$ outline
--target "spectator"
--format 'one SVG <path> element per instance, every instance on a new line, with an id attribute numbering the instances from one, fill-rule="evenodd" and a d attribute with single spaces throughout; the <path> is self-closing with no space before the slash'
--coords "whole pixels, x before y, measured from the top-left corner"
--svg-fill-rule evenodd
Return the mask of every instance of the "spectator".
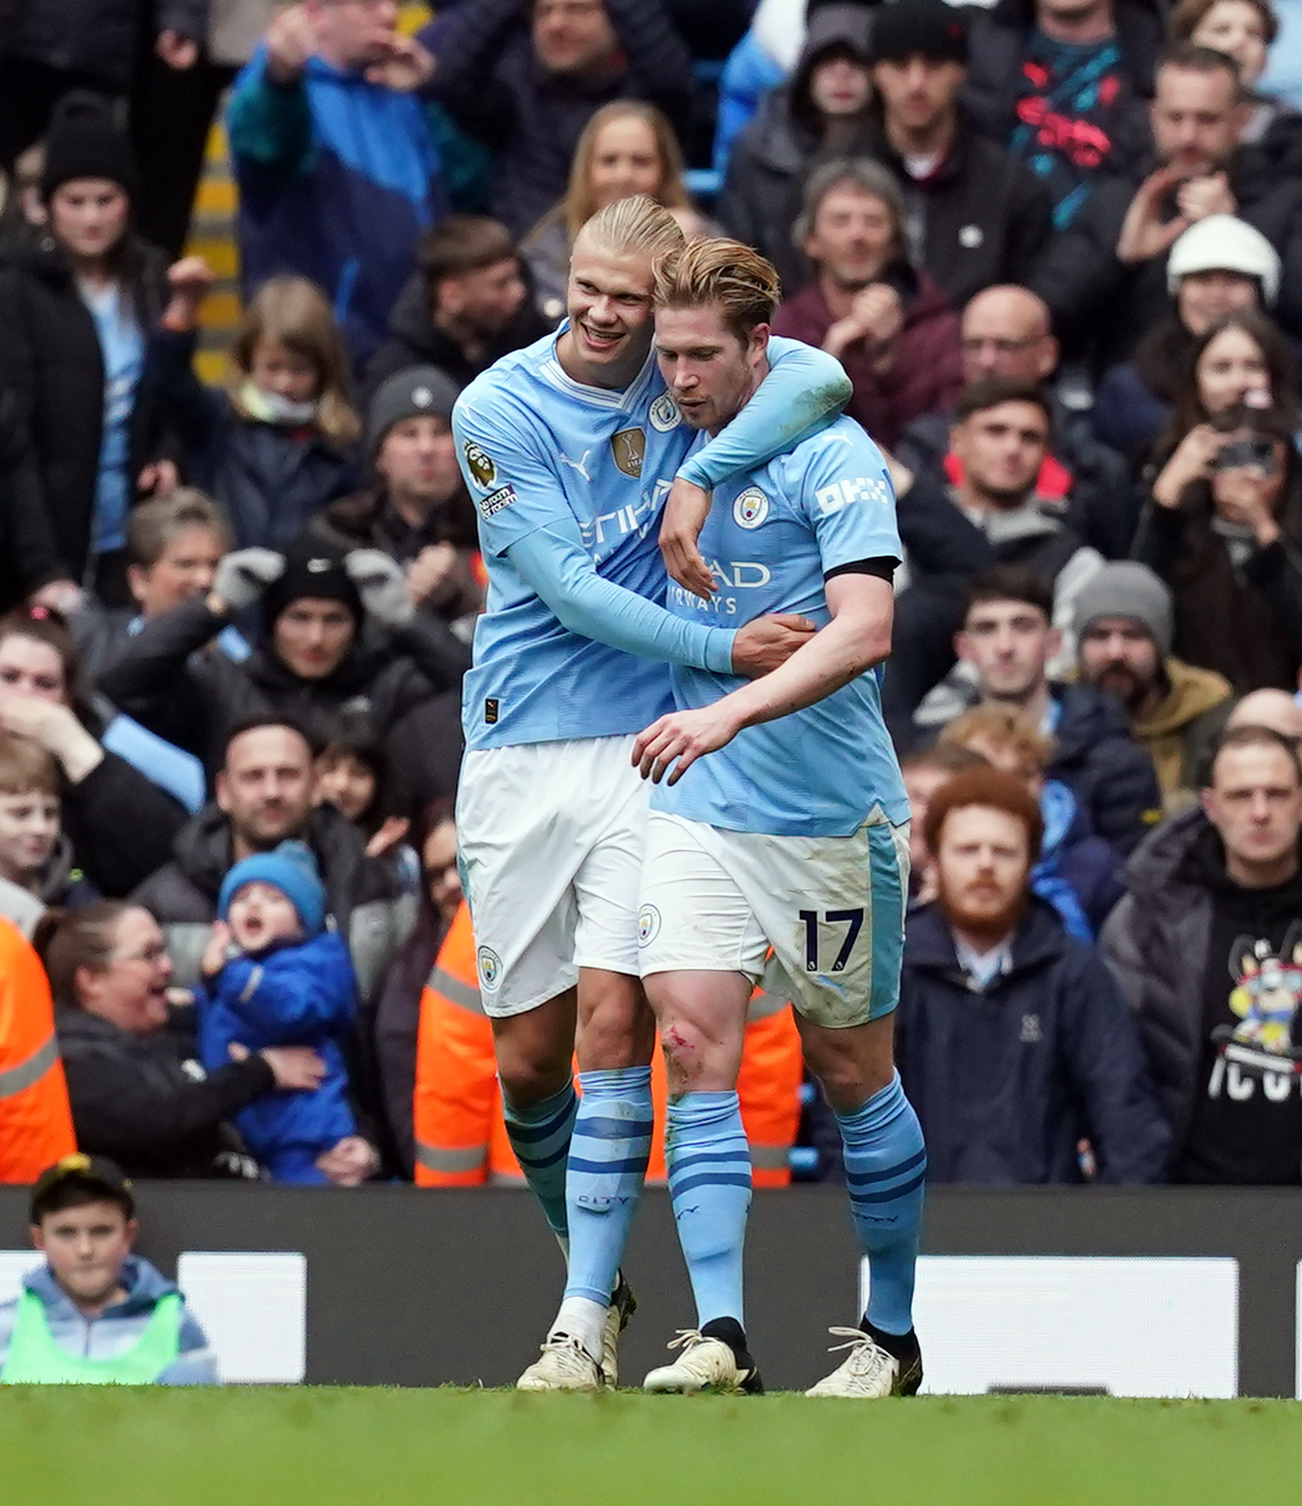
<path id="1" fill-rule="evenodd" d="M 1280 254 L 1285 270 L 1278 316 L 1285 329 L 1302 335 L 1302 306 L 1290 270 L 1298 253 L 1298 211 L 1302 190 L 1295 178 L 1272 171 L 1259 152 L 1239 147 L 1244 115 L 1236 65 L 1222 53 L 1191 46 L 1171 51 L 1159 68 L 1151 116 L 1155 161 L 1143 178 L 1117 177 L 1098 187 L 1070 229 L 1050 244 L 1033 280 L 1052 312 L 1056 331 L 1072 359 L 1088 356 L 1098 372 L 1130 357 L 1144 331 L 1167 312 L 1167 260 L 1173 242 L 1189 225 L 1215 214 L 1235 215 L 1261 231 Z"/>
<path id="2" fill-rule="evenodd" d="M 524 235 L 562 196 L 580 135 L 596 109 L 616 98 L 640 98 L 656 104 L 672 121 L 685 122 L 690 114 L 692 95 L 691 59 L 659 0 L 535 0 L 530 13 L 518 0 L 478 0 L 452 8 L 419 34 L 439 60 L 431 89 L 456 122 L 490 148 L 494 159 L 490 210 L 516 236 Z"/>
<path id="3" fill-rule="evenodd" d="M 820 7 L 812 13 L 804 46 L 789 81 L 762 100 L 758 116 L 737 135 L 717 209 L 718 219 L 730 235 L 759 249 L 778 269 L 789 294 L 802 287 L 810 275 L 801 236 L 793 240 L 788 230 L 808 192 L 805 176 L 820 156 L 843 159 L 859 128 L 867 122 L 871 95 L 870 16 L 862 5 L 836 4 Z"/>
<path id="4" fill-rule="evenodd" d="M 460 750 L 457 687 L 471 656 L 463 643 L 434 614 L 414 612 L 403 573 L 394 561 L 374 549 L 341 555 L 306 538 L 283 557 L 261 549 L 241 551 L 223 558 L 210 592 L 146 622 L 100 677 L 100 688 L 112 702 L 161 737 L 193 752 L 214 770 L 232 726 L 249 716 L 291 716 L 324 742 L 342 709 L 365 710 L 390 751 L 393 767 L 412 782 L 407 796 L 416 805 L 454 787 Z M 201 649 L 261 599 L 262 632 L 254 652 L 240 664 Z"/>
<path id="5" fill-rule="evenodd" d="M 751 26 L 726 59 L 719 81 L 719 93 L 712 167 L 723 178 L 727 172 L 736 135 L 755 117 L 766 97 L 789 76 L 797 64 L 806 34 L 806 0 L 758 0 Z"/>
<path id="6" fill-rule="evenodd" d="M 900 492 L 898 517 L 910 569 L 910 586 L 897 598 L 893 654 L 885 676 L 884 698 L 895 732 L 902 733 L 898 718 L 911 714 L 954 664 L 954 636 L 961 623 L 968 585 L 975 574 L 998 564 L 1021 565 L 1051 584 L 1055 616 L 1069 625 L 1071 599 L 1101 562 L 1095 550 L 1084 547 L 1064 502 L 1038 496 L 1036 489 L 1051 438 L 1049 401 L 1039 388 L 993 377 L 968 388 L 959 403 L 950 446 L 962 478 L 958 485 L 941 489 L 922 479 Z M 945 703 L 924 708 L 923 721 L 945 721 L 963 707 Z"/>
<path id="7" fill-rule="evenodd" d="M 871 128 L 864 144 L 868 153 L 890 169 L 909 204 L 909 234 L 913 259 L 930 273 L 956 309 L 989 284 L 1027 282 L 1051 231 L 1050 206 L 1044 186 L 1025 165 L 975 130 L 959 103 L 968 60 L 966 14 L 940 0 L 899 0 L 874 11 L 871 41 L 873 86 L 880 105 L 880 124 Z"/>
<path id="8" fill-rule="evenodd" d="M 901 769 L 910 806 L 910 834 L 909 907 L 930 903 L 937 894 L 934 860 L 926 844 L 924 830 L 927 811 L 938 790 L 954 775 L 970 768 L 988 766 L 988 759 L 966 747 L 948 743 L 939 743 L 914 751 L 901 758 Z"/>
<path id="9" fill-rule="evenodd" d="M 565 195 L 528 233 L 522 247 L 533 275 L 538 309 L 550 328 L 565 315 L 571 249 L 579 230 L 594 213 L 619 199 L 644 193 L 669 209 L 689 237 L 702 233 L 706 223 L 695 211 L 683 179 L 682 153 L 670 123 L 659 109 L 642 101 L 624 100 L 605 105 L 591 117 L 578 140 Z"/>
<path id="10" fill-rule="evenodd" d="M 22 1296 L 0 1306 L 0 1384 L 54 1383 L 200 1385 L 218 1383 L 217 1357 L 178 1288 L 145 1259 L 132 1253 L 139 1232 L 132 1185 L 107 1157 L 72 1154 L 49 1167 L 33 1186 L 30 1207 L 30 1232 L 33 1245 L 45 1258 L 45 1266 L 24 1275 Z"/>
<path id="11" fill-rule="evenodd" d="M 414 268 L 416 238 L 444 209 L 439 153 L 418 94 L 430 80 L 434 60 L 418 41 L 397 35 L 398 0 L 373 0 L 367 4 L 307 0 L 276 13 L 258 50 L 235 81 L 227 110 L 227 128 L 239 192 L 239 234 L 242 276 L 246 294 L 274 274 L 295 272 L 324 288 L 359 372 L 383 339 L 392 305 Z"/>
<path id="12" fill-rule="evenodd" d="M 412 823 L 397 812 L 397 790 L 382 741 L 364 717 L 355 715 L 340 716 L 333 735 L 315 759 L 314 804 L 331 806 L 362 833 L 368 857 L 385 859 L 405 889 L 413 891 L 419 887 L 419 858 L 404 842 Z"/>
<path id="13" fill-rule="evenodd" d="M 1091 943 L 1122 893 L 1120 856 L 1110 843 L 1095 835 L 1070 786 L 1044 775 L 1053 754 L 1054 742 L 1022 712 L 992 701 L 961 714 L 942 731 L 939 747 L 958 747 L 980 755 L 990 766 L 1018 777 L 1038 801 L 1044 828 L 1040 852 L 1031 872 L 1031 890 L 1054 908 L 1068 934 Z"/>
<path id="14" fill-rule="evenodd" d="M 77 659 L 73 638 L 63 623 L 42 607 L 0 618 L 0 732 L 29 738 L 53 756 L 61 772 L 62 825 L 71 841 L 76 862 L 100 894 L 122 897 L 167 859 L 172 841 L 185 819 L 184 807 L 121 755 L 108 749 L 95 735 L 110 736 L 96 708 L 79 699 Z"/>
<path id="15" fill-rule="evenodd" d="M 1282 270 L 1278 253 L 1258 230 L 1230 215 L 1213 214 L 1180 234 L 1166 263 L 1168 286 L 1176 309 L 1151 326 L 1138 345 L 1132 359 L 1110 369 L 1099 382 L 1092 412 L 1093 427 L 1099 438 L 1136 461 L 1146 457 L 1171 418 L 1171 408 L 1197 339 L 1220 319 L 1252 310 L 1264 313 L 1277 301 Z M 1217 0 L 1249 8 L 1251 0 Z"/>
<path id="16" fill-rule="evenodd" d="M 78 1146 L 92 1155 L 111 1155 L 134 1177 L 203 1177 L 248 1174 L 249 1166 L 226 1122 L 240 1109 L 270 1092 L 309 1089 L 321 1080 L 325 1064 L 307 1047 L 267 1048 L 205 1075 L 196 1058 L 192 1006 L 172 1007 L 167 998 L 173 970 L 162 933 L 147 909 L 104 899 L 65 916 L 52 910 L 43 918 L 35 941 L 49 975 Z"/>
<path id="17" fill-rule="evenodd" d="M 441 370 L 460 390 L 500 357 L 541 337 L 553 326 L 534 310 L 523 274 L 520 253 L 513 237 L 499 223 L 482 216 L 450 215 L 423 236 L 419 253 L 419 270 L 403 288 L 389 320 L 389 334 L 368 365 L 367 382 L 371 391 L 387 377 L 412 366 L 432 366 Z"/>
<path id="18" fill-rule="evenodd" d="M 1213 413 L 1210 422 L 1192 424 L 1153 483 L 1133 552 L 1171 586 L 1176 606 L 1175 650 L 1190 663 L 1222 673 L 1238 693 L 1267 686 L 1296 687 L 1302 658 L 1302 465 L 1294 444 L 1291 394 L 1284 408 L 1261 409 L 1244 404 Z M 1236 393 L 1258 394 L 1264 381 L 1273 381 L 1247 315 L 1215 325 L 1199 343 L 1195 369 L 1206 396 L 1214 402 Z M 1191 404 L 1188 385 L 1174 423 Z"/>
<path id="19" fill-rule="evenodd" d="M 8 174 L 19 156 L 43 136 L 59 103 L 72 91 L 89 91 L 99 96 L 105 105 L 125 94 L 131 82 L 141 39 L 155 48 L 164 67 L 185 70 L 202 33 L 204 5 L 192 0 L 159 0 L 143 8 L 126 0 L 103 0 L 71 15 L 63 0 L 28 0 L 21 4 L 4 6 L 3 57 L 0 61 L 0 167 Z"/>
<path id="20" fill-rule="evenodd" d="M 432 612 L 466 633 L 484 602 L 475 513 L 458 466 L 450 420 L 458 389 L 438 368 L 417 366 L 394 374 L 375 392 L 367 412 L 366 449 L 374 471 L 374 483 L 366 490 L 333 503 L 309 525 L 308 536 L 336 549 L 380 549 L 404 568 L 408 593 L 415 608 Z"/>
<path id="21" fill-rule="evenodd" d="M 191 258 L 171 268 L 171 296 L 156 344 L 157 369 L 168 390 L 170 413 L 186 446 L 193 479 L 220 503 L 229 518 L 236 547 L 285 548 L 324 506 L 353 489 L 357 481 L 354 446 L 362 425 L 351 403 L 348 354 L 321 290 L 299 276 L 278 276 L 265 281 L 247 306 L 229 353 L 227 391 L 219 392 L 200 385 L 191 368 L 198 310 L 211 282 L 211 272 L 200 258 Z"/>
<path id="22" fill-rule="evenodd" d="M 29 931 L 33 899 L 41 910 L 50 905 L 70 906 L 94 900 L 96 893 L 76 869 L 70 842 L 61 829 L 61 777 L 53 757 L 29 738 L 0 734 L 0 913 Z M 16 889 L 21 909 L 11 909 L 8 899 Z"/>
<path id="23" fill-rule="evenodd" d="M 1107 563 L 1086 585 L 1076 599 L 1074 620 L 1080 681 L 1115 698 L 1129 715 L 1131 736 L 1147 751 L 1156 769 L 1167 813 L 1182 809 L 1192 799 L 1211 748 L 1225 720 L 1231 688 L 1222 675 L 1192 666 L 1171 655 L 1175 606 L 1169 588 L 1149 569 L 1138 562 Z"/>
<path id="24" fill-rule="evenodd" d="M 15 1087 L 0 1100 L 0 1184 L 30 1183 L 55 1158 L 74 1152 L 76 1146 L 65 1078 L 55 1034 L 54 1009 L 47 976 L 26 934 L 36 925 L 41 907 L 37 904 L 21 927 L 0 916 L 0 1070 Z"/>
<path id="25" fill-rule="evenodd" d="M 1039 297 L 1024 287 L 994 286 L 976 294 L 963 311 L 960 327 L 961 370 L 965 387 L 992 378 L 1042 386 L 1051 405 L 1051 449 L 1044 457 L 1035 485 L 1036 496 L 1066 503 L 1068 519 L 1084 541 L 1108 557 L 1124 556 L 1130 549 L 1138 514 L 1131 504 L 1129 477 L 1121 457 L 1093 437 L 1089 417 L 1068 405 L 1052 383 L 1058 364 L 1058 345 L 1051 332 L 1048 309 Z M 962 484 L 962 466 L 949 444 L 953 413 L 938 410 L 913 422 L 903 436 L 896 452 L 901 463 L 930 482 Z"/>
<path id="26" fill-rule="evenodd" d="M 1281 96 L 1262 92 L 1259 88 L 1270 50 L 1279 33 L 1279 19 L 1268 0 L 1181 0 L 1172 11 L 1169 24 L 1171 40 L 1176 43 L 1187 42 L 1224 53 L 1235 60 L 1251 112 L 1240 139 L 1290 161 L 1292 166 L 1299 122 L 1298 111 Z"/>
<path id="27" fill-rule="evenodd" d="M 399 1168 L 408 1179 L 414 1176 L 416 1155 L 412 1105 L 417 1083 L 417 1053 L 423 993 L 459 911 L 464 907 L 457 857 L 455 825 L 448 802 L 438 802 L 427 810 L 422 821 L 423 839 L 418 841 L 421 875 L 421 906 L 415 927 L 390 968 L 376 1010 L 376 1051 L 386 1119 Z M 472 946 L 470 982 L 466 993 L 458 992 L 455 979 L 445 980 L 445 986 L 464 1002 L 473 994 L 478 1003 Z M 481 1028 L 487 1022 L 481 1014 L 471 1028 L 474 1058 L 482 1059 Z M 495 1079 L 495 1063 L 489 1066 L 489 1077 Z"/>
<path id="28" fill-rule="evenodd" d="M 1138 1017 L 1160 1100 L 1173 1132 L 1172 1178 L 1177 1182 L 1297 1185 L 1302 1148 L 1293 1028 L 1300 992 L 1297 954 L 1302 910 L 1298 841 L 1302 820 L 1302 781 L 1295 744 L 1267 728 L 1244 726 L 1225 735 L 1200 806 L 1166 823 L 1135 853 L 1127 870 L 1128 895 L 1113 914 L 1102 938 L 1105 954 Z"/>
<path id="29" fill-rule="evenodd" d="M 134 895 L 136 903 L 151 912 L 165 929 L 170 957 L 169 972 L 181 986 L 194 987 L 202 974 L 200 964 L 217 917 L 221 884 L 232 865 L 255 853 L 271 851 L 286 839 L 305 842 L 314 854 L 325 885 L 328 910 L 348 943 L 363 1005 L 370 999 L 411 926 L 410 907 L 385 865 L 367 857 L 362 835 L 330 806 L 313 807 L 313 752 L 305 736 L 291 725 L 269 718 L 238 725 L 229 737 L 213 803 L 185 826 L 176 842 L 174 859 L 151 877 Z"/>
<path id="30" fill-rule="evenodd" d="M 772 325 L 775 333 L 804 340 L 841 359 L 855 388 L 845 410 L 883 446 L 894 447 L 909 422 L 926 412 L 950 405 L 960 390 L 958 321 L 930 274 L 909 262 L 905 202 L 891 174 L 876 162 L 843 160 L 829 163 L 811 173 L 793 235 L 815 269 L 810 285 L 780 306 Z"/>
<path id="31" fill-rule="evenodd" d="M 356 984 L 348 949 L 336 931 L 326 929 L 325 893 L 312 852 L 302 842 L 284 841 L 270 852 L 256 852 L 236 863 L 223 878 L 218 904 L 219 915 L 202 959 L 204 983 L 197 996 L 199 1053 L 205 1069 L 213 1073 L 239 1053 L 289 1045 L 310 1047 L 324 1064 L 324 1075 L 315 1087 L 254 1102 L 237 1113 L 235 1121 L 246 1144 L 274 1181 L 305 1185 L 357 1185 L 378 1169 L 379 1156 L 357 1130 L 343 1048 L 356 1016 Z"/>
<path id="32" fill-rule="evenodd" d="M 1153 74 L 1164 31 L 1164 9 L 1152 0 L 1093 0 L 1083 5 L 1070 0 L 1000 0 L 987 11 L 974 14 L 966 101 L 976 122 L 1044 180 L 1052 198 L 1056 228 L 1065 228 L 1079 215 L 1102 175 L 1127 172 L 1145 149 L 1143 102 L 1152 92 Z"/>
<path id="33" fill-rule="evenodd" d="M 1264 689 L 1247 694 L 1235 703 L 1225 723 L 1226 732 L 1246 726 L 1262 726 L 1274 731 L 1302 749 L 1302 705 L 1294 694 L 1275 689 Z"/>
<path id="34" fill-rule="evenodd" d="M 14 237 L 0 254 L 0 383 L 16 395 L 18 421 L 31 437 L 37 488 L 30 504 L 48 532 L 41 555 L 57 563 L 61 595 L 52 595 L 48 583 L 42 598 L 66 607 L 71 585 L 85 585 L 114 607 L 126 601 L 124 551 L 127 516 L 138 495 L 163 478 L 157 464 L 164 452 L 163 411 L 145 358 L 149 340 L 166 300 L 163 257 L 138 239 L 131 229 L 131 204 L 139 183 L 128 145 L 108 114 L 79 96 L 66 102 L 51 130 L 40 189 L 49 214 L 44 238 Z"/>
<path id="35" fill-rule="evenodd" d="M 1088 686 L 1050 681 L 1045 668 L 1059 647 L 1059 634 L 1052 624 L 1052 595 L 1046 582 L 1026 567 L 1003 565 L 975 577 L 969 589 L 969 603 L 954 647 L 973 675 L 976 702 L 994 701 L 1025 712 L 1035 726 L 1054 736 L 1054 753 L 1044 772 L 1071 787 L 1094 832 L 1127 854 L 1158 816 L 1160 794 L 1151 760 L 1130 736 L 1124 711 L 1109 697 Z"/>
<path id="36" fill-rule="evenodd" d="M 1084 1178 L 1079 1142 L 1087 1139 L 1097 1180 L 1111 1184 L 1163 1181 L 1169 1137 L 1149 1083 L 1138 1034 L 1117 986 L 1093 948 L 1065 934 L 1054 912 L 1028 890 L 1031 868 L 1039 852 L 1042 824 L 1037 803 L 1018 779 L 994 769 L 974 769 L 955 775 L 932 799 L 926 822 L 927 845 L 935 853 L 940 897 L 907 920 L 897 1037 L 899 1073 L 927 1137 L 929 1181 L 1000 1184 L 1081 1182 Z"/>

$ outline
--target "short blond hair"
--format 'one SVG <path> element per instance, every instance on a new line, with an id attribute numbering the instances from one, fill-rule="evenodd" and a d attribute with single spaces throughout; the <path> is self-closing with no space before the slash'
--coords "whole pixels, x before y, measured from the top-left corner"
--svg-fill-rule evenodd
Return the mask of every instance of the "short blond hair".
<path id="1" fill-rule="evenodd" d="M 950 747 L 970 747 L 973 740 L 980 740 L 995 749 L 1012 753 L 1029 771 L 1042 772 L 1052 755 L 1054 744 L 1026 713 L 990 701 L 976 706 L 954 719 L 943 729 L 938 740 L 940 745 Z"/>
<path id="2" fill-rule="evenodd" d="M 725 326 L 745 345 L 756 327 L 772 321 L 780 296 L 780 281 L 774 266 L 750 246 L 728 238 L 716 237 L 695 240 L 676 253 L 660 258 L 655 267 L 653 301 L 656 308 L 692 308 L 715 305 Z"/>
<path id="3" fill-rule="evenodd" d="M 678 252 L 686 243 L 681 227 L 670 211 L 647 195 L 635 195 L 607 205 L 585 222 L 581 232 L 604 248 L 618 254 L 629 253 L 648 256 L 654 260 Z"/>

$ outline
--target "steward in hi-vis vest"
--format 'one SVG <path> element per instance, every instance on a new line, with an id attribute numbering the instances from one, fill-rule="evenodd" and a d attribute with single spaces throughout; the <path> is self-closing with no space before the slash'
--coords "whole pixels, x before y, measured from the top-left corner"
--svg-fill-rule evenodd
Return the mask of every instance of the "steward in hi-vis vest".
<path id="1" fill-rule="evenodd" d="M 55 1034 L 50 987 L 40 960 L 22 933 L 10 921 L 0 918 L 0 1183 L 32 1184 L 44 1169 L 76 1149 L 66 1085 Z"/>

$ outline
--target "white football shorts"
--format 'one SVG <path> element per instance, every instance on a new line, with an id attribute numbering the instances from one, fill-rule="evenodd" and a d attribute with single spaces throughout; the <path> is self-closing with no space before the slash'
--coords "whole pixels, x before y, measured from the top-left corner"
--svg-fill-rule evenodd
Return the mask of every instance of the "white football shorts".
<path id="1" fill-rule="evenodd" d="M 637 898 L 644 853 L 649 787 L 631 763 L 633 735 L 470 750 L 463 761 L 456 808 L 460 862 L 476 938 L 479 984 L 486 1014 L 499 1018 L 527 1012 L 577 984 L 579 968 L 592 967 L 637 976 Z"/>
<path id="2" fill-rule="evenodd" d="M 894 828 L 877 807 L 862 827 L 849 837 L 778 836 L 721 829 L 658 811 L 650 812 L 638 918 L 641 975 L 688 970 L 741 972 L 775 996 L 788 998 L 809 1021 L 830 1028 L 849 1028 L 889 1014 L 898 1004 L 909 866 L 907 822 Z"/>

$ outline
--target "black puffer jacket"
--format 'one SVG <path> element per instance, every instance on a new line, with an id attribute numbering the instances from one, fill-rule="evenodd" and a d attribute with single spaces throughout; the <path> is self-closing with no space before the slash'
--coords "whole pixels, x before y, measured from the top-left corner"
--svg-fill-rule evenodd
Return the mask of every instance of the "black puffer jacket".
<path id="1" fill-rule="evenodd" d="M 129 85 L 137 52 L 137 31 L 152 20 L 153 31 L 175 30 L 201 43 L 206 36 L 208 0 L 155 0 L 143 5 L 137 0 L 26 0 L 20 21 L 7 30 L 12 39 L 10 50 L 19 56 L 41 62 L 54 69 L 85 72 L 123 91 Z"/>
<path id="2" fill-rule="evenodd" d="M 416 898 L 402 892 L 389 866 L 367 856 L 361 833 L 330 806 L 313 809 L 305 837 L 317 857 L 329 910 L 341 935 L 347 940 L 358 977 L 359 995 L 365 1002 L 377 988 L 390 961 L 415 924 Z M 177 985 L 192 987 L 200 980 L 199 964 L 216 916 L 220 885 L 233 862 L 231 830 L 228 817 L 215 804 L 207 806 L 182 829 L 175 841 L 173 860 L 143 883 L 131 898 L 153 914 L 165 931 Z"/>
<path id="3" fill-rule="evenodd" d="M 103 427 L 105 375 L 102 354 L 92 315 L 83 302 L 70 269 L 54 242 L 47 237 L 36 245 L 13 239 L 0 250 L 0 387 L 12 392 L 17 419 L 30 435 L 35 466 L 37 516 L 48 527 L 48 555 L 59 562 L 60 574 L 81 582 L 87 562 Z M 134 240 L 127 246 L 124 281 L 146 341 L 166 299 L 166 264 L 161 252 Z M 130 420 L 129 475 L 133 478 L 164 450 L 163 414 L 156 381 L 147 358 Z"/>
<path id="4" fill-rule="evenodd" d="M 1118 702 L 1091 687 L 1073 684 L 1052 686 L 1052 694 L 1059 711 L 1053 756 L 1044 773 L 1069 785 L 1089 817 L 1093 831 L 1124 853 L 1131 852 L 1161 814 L 1162 800 L 1154 766 L 1146 750 L 1132 739 L 1126 714 Z"/>
<path id="5" fill-rule="evenodd" d="M 56 1013 L 56 1025 L 78 1147 L 86 1153 L 104 1155 L 116 1161 L 129 1176 L 140 1178 L 207 1177 L 222 1174 L 217 1158 L 239 1144 L 227 1122 L 241 1109 L 274 1088 L 274 1073 L 258 1054 L 204 1077 L 197 1058 L 190 1011 L 176 1011 L 166 1027 L 147 1036 L 135 1035 L 79 1008 L 61 1006 Z"/>

